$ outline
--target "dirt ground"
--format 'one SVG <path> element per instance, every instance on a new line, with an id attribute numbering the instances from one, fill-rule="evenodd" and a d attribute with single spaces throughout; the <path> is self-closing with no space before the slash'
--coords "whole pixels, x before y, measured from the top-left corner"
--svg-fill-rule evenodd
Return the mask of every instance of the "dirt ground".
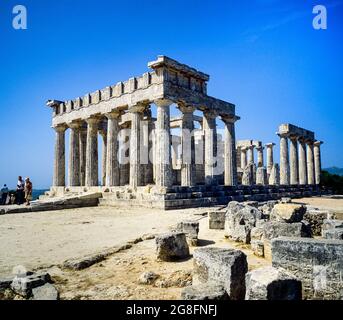
<path id="1" fill-rule="evenodd" d="M 62 299 L 180 299 L 181 287 L 191 284 L 192 258 L 178 262 L 156 262 L 154 239 L 142 241 L 134 245 L 129 249 L 113 254 L 105 260 L 86 269 L 79 271 L 69 271 L 59 266 L 67 259 L 76 258 L 95 253 L 126 243 L 145 234 L 157 234 L 167 231 L 176 225 L 178 221 L 189 218 L 200 220 L 199 246 L 216 246 L 238 248 L 246 253 L 248 258 L 249 270 L 271 264 L 267 260 L 254 256 L 249 246 L 235 243 L 225 239 L 223 235 L 223 230 L 208 230 L 208 217 L 201 215 L 214 208 L 204 208 L 170 211 L 164 212 L 160 210 L 144 209 L 126 209 L 99 207 L 57 211 L 17 214 L 0 216 L 0 277 L 11 274 L 13 267 L 21 265 L 28 269 L 43 269 L 48 271 L 52 276 L 59 291 Z M 343 213 L 343 200 L 339 200 L 319 198 L 305 198 L 296 201 Z M 148 270 L 160 275 L 154 285 L 141 285 L 138 281 L 140 275 Z M 195 248 L 191 248 L 191 255 Z"/>

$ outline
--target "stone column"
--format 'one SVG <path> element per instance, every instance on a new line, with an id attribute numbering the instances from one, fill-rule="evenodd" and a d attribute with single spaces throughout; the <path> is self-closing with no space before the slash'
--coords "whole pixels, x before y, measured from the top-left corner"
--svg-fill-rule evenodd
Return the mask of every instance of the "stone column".
<path id="1" fill-rule="evenodd" d="M 307 173 L 306 146 L 304 139 L 300 138 L 298 139 L 299 143 L 299 184 L 302 185 L 306 185 L 308 180 L 307 179 Z"/>
<path id="2" fill-rule="evenodd" d="M 248 147 L 248 163 L 250 164 L 252 163 L 253 165 L 255 161 L 254 160 L 254 150 L 255 146 L 252 145 Z"/>
<path id="3" fill-rule="evenodd" d="M 307 148 L 306 146 L 307 165 L 307 171 L 308 183 L 309 185 L 313 185 L 315 184 L 314 165 L 313 146 L 313 141 L 308 141 L 306 142 Z"/>
<path id="4" fill-rule="evenodd" d="M 256 173 L 256 184 L 259 185 L 267 185 L 267 175 L 266 168 L 264 167 L 258 167 Z"/>
<path id="5" fill-rule="evenodd" d="M 278 134 L 280 138 L 280 184 L 283 185 L 289 185 L 290 181 L 289 166 L 288 142 L 288 137 L 285 135 Z"/>
<path id="6" fill-rule="evenodd" d="M 54 127 L 55 133 L 55 146 L 54 165 L 53 186 L 57 187 L 61 186 L 65 186 L 65 131 L 67 127 L 65 125 L 62 125 Z"/>
<path id="7" fill-rule="evenodd" d="M 79 123 L 69 123 L 68 126 L 70 129 L 70 134 L 69 138 L 70 142 L 69 147 L 69 155 L 68 176 L 68 182 L 69 186 L 80 186 L 80 130 L 81 124 Z"/>
<path id="8" fill-rule="evenodd" d="M 241 169 L 245 170 L 244 169 L 247 165 L 247 148 L 242 147 L 241 150 Z"/>
<path id="9" fill-rule="evenodd" d="M 273 143 L 269 143 L 265 144 L 266 148 L 267 158 L 267 173 L 269 176 L 274 163 L 273 156 L 273 147 L 276 145 Z"/>
<path id="10" fill-rule="evenodd" d="M 83 126 L 80 130 L 79 138 L 80 152 L 80 184 L 81 186 L 85 186 L 85 177 L 86 159 L 86 155 L 87 135 L 87 128 L 83 128 Z"/>
<path id="11" fill-rule="evenodd" d="M 157 108 L 157 117 L 155 133 L 156 133 L 156 158 L 157 162 L 156 167 L 156 185 L 159 187 L 167 187 L 172 186 L 173 180 L 171 160 L 171 154 L 170 150 L 171 146 L 170 129 L 170 106 L 172 103 L 172 101 L 162 99 L 155 101 Z"/>
<path id="12" fill-rule="evenodd" d="M 141 155 L 140 151 L 141 143 L 141 122 L 143 118 L 143 113 L 147 105 L 139 105 L 141 104 L 130 107 L 129 111 L 131 114 L 131 123 L 130 146 L 130 178 L 129 182 L 131 187 L 136 188 L 137 186 L 141 186 L 144 179 L 144 173 L 143 167 L 141 163 Z"/>
<path id="13" fill-rule="evenodd" d="M 205 165 L 205 184 L 210 185 L 217 184 L 217 180 L 216 178 L 215 171 L 217 151 L 217 139 L 216 120 L 216 116 L 217 116 L 214 112 L 210 111 L 205 111 L 203 121 L 205 141 L 205 157 L 204 161 Z"/>
<path id="14" fill-rule="evenodd" d="M 324 143 L 321 141 L 317 141 L 315 142 L 314 143 L 314 158 L 315 176 L 315 184 L 318 185 L 320 184 L 321 176 L 321 158 L 320 145 Z"/>
<path id="15" fill-rule="evenodd" d="M 280 174 L 279 165 L 277 164 L 273 164 L 272 168 L 270 172 L 269 181 L 269 185 L 279 185 L 280 183 Z"/>
<path id="16" fill-rule="evenodd" d="M 182 150 L 181 171 L 181 186 L 192 186 L 196 184 L 195 167 L 195 152 L 194 131 L 193 113 L 195 108 L 191 106 L 179 105 L 178 107 L 182 113 L 181 130 L 181 146 Z"/>
<path id="17" fill-rule="evenodd" d="M 87 187 L 94 186 L 98 186 L 98 135 L 98 126 L 99 118 L 90 118 L 86 120 L 87 124 L 87 135 L 86 158 L 86 179 L 85 183 Z"/>
<path id="18" fill-rule="evenodd" d="M 264 147 L 262 146 L 258 146 L 257 148 L 256 146 L 257 154 L 257 167 L 259 168 L 264 166 L 264 162 L 263 153 Z"/>
<path id="19" fill-rule="evenodd" d="M 106 181 L 105 185 L 108 187 L 115 186 L 120 186 L 120 177 L 118 157 L 118 143 L 119 125 L 118 121 L 120 114 L 117 112 L 112 112 L 105 115 L 108 119 L 107 126 L 107 144 L 106 167 Z"/>
<path id="20" fill-rule="evenodd" d="M 236 152 L 235 129 L 235 123 L 240 117 L 233 117 L 222 117 L 225 126 L 224 131 L 225 129 L 224 146 L 224 184 L 230 186 L 237 186 L 237 157 Z"/>
<path id="21" fill-rule="evenodd" d="M 141 156 L 144 160 L 144 185 L 152 184 L 154 180 L 153 175 L 153 152 L 154 154 L 153 145 L 153 136 L 154 124 L 152 120 L 151 114 L 151 110 L 147 109 L 144 114 L 143 123 L 144 123 L 143 130 L 143 140 L 144 140 L 142 144 L 145 148 L 141 148 Z"/>
<path id="22" fill-rule="evenodd" d="M 106 175 L 107 157 L 107 129 L 102 129 L 100 130 L 99 131 L 100 136 L 101 135 L 103 143 L 102 152 L 102 164 L 101 169 L 102 167 L 101 174 L 101 180 L 102 186 L 105 186 L 106 184 Z"/>
<path id="23" fill-rule="evenodd" d="M 290 184 L 293 185 L 297 185 L 299 184 L 298 165 L 298 148 L 297 137 L 290 137 Z"/>

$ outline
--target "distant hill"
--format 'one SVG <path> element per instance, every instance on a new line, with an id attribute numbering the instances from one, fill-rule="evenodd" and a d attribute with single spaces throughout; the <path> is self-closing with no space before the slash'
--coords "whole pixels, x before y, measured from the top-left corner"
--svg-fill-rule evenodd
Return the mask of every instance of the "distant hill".
<path id="1" fill-rule="evenodd" d="M 334 167 L 331 167 L 323 169 L 324 171 L 328 171 L 330 174 L 334 174 L 338 175 L 343 176 L 343 168 Z"/>

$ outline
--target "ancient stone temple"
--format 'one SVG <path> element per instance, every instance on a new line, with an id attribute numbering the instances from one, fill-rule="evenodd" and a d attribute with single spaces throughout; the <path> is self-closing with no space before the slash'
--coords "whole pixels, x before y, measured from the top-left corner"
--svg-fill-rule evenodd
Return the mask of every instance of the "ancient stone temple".
<path id="1" fill-rule="evenodd" d="M 320 182 L 320 142 L 314 140 L 314 133 L 291 125 L 281 125 L 278 133 L 280 137 L 280 171 L 272 158 L 274 143 L 265 144 L 267 162 L 265 167 L 262 142 L 253 140 L 236 141 L 235 122 L 240 119 L 236 114 L 234 104 L 207 95 L 208 75 L 165 56 L 158 56 L 156 61 L 148 63 L 150 70 L 142 75 L 68 101 L 49 100 L 47 104 L 53 111 L 52 125 L 56 135 L 53 185 L 49 196 L 55 196 L 88 192 L 102 192 L 101 205 L 142 205 L 167 209 L 226 203 L 231 200 L 262 199 L 277 198 L 284 195 L 293 196 L 309 195 L 319 190 L 314 186 Z M 69 129 L 69 144 L 68 167 L 66 171 L 66 152 L 65 133 Z M 172 106 L 178 110 L 180 116 L 172 117 L 170 111 Z M 102 152 L 99 156 L 98 135 L 102 136 Z M 290 155 L 288 155 L 288 138 L 290 142 Z M 257 164 L 254 155 L 255 149 L 257 153 Z M 220 135 L 218 127 L 223 128 Z"/>

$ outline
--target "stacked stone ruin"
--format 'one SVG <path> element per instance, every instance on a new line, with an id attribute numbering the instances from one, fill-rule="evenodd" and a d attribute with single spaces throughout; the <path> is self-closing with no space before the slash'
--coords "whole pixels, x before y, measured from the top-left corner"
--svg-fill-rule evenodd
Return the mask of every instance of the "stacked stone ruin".
<path id="1" fill-rule="evenodd" d="M 51 197 L 86 192 L 102 192 L 101 205 L 136 205 L 169 209 L 219 204 L 225 204 L 232 200 L 260 200 L 277 199 L 283 196 L 307 196 L 320 193 L 320 141 L 316 141 L 313 132 L 286 123 L 279 127 L 280 145 L 280 165 L 273 161 L 273 143 L 265 144 L 267 157 L 265 166 L 262 142 L 252 140 L 236 141 L 235 122 L 240 119 L 235 112 L 235 105 L 207 95 L 208 75 L 165 56 L 158 56 L 157 60 L 147 64 L 152 71 L 75 99 L 66 101 L 49 100 L 47 104 L 53 111 L 52 126 L 56 133 L 53 184 L 49 193 Z M 66 178 L 65 132 L 69 128 L 69 158 Z M 99 157 L 98 134 L 102 137 L 101 175 L 98 168 Z M 182 114 L 171 119 L 170 110 L 174 104 Z M 224 126 L 224 135 L 217 133 L 217 122 L 221 120 Z M 156 107 L 157 118 L 152 117 L 152 107 Z M 174 129 L 179 129 L 180 135 L 170 133 Z M 257 165 L 254 159 L 254 149 L 257 149 Z M 290 142 L 290 155 L 288 155 L 288 138 Z"/>

